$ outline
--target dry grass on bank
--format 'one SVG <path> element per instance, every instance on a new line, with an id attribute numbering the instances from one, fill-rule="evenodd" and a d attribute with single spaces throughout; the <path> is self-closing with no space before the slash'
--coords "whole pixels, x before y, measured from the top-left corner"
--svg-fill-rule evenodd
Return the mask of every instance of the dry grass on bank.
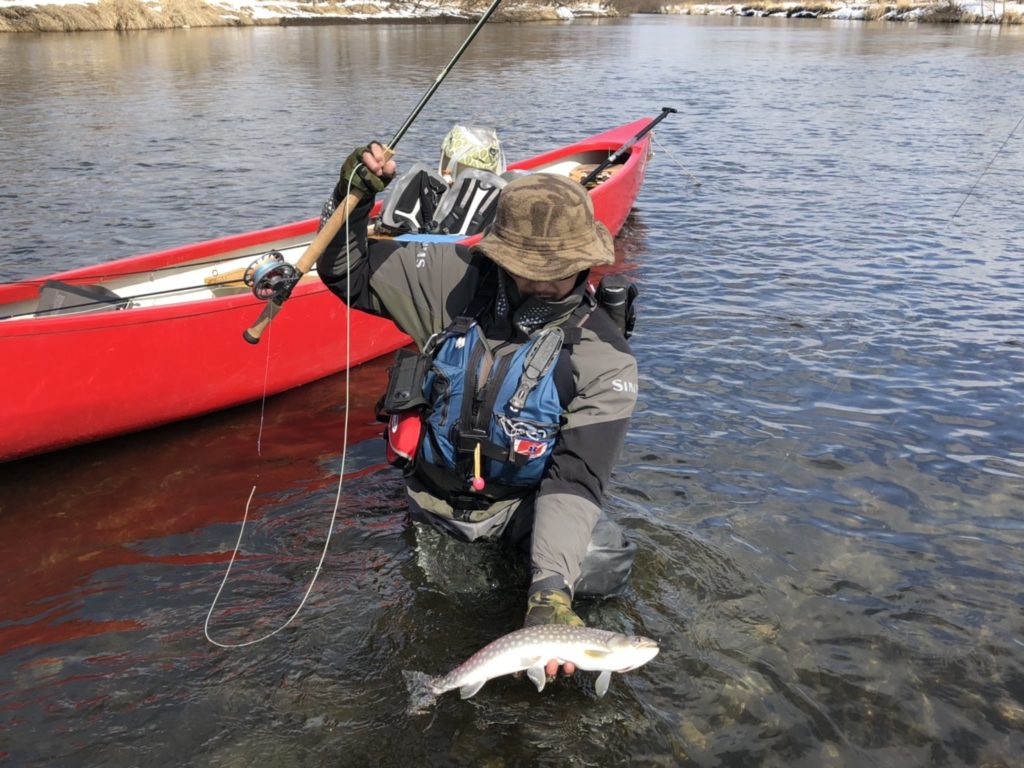
<path id="1" fill-rule="evenodd" d="M 193 27 L 270 25 L 295 22 L 295 17 L 301 15 L 305 22 L 340 23 L 348 16 L 376 16 L 391 4 L 368 2 L 354 6 L 337 6 L 330 0 L 316 0 L 283 6 L 259 4 L 260 15 L 235 3 L 223 8 L 196 0 L 100 0 L 96 4 L 19 6 L 0 8 L 0 32 L 28 32 L 114 30 L 120 31 Z M 838 1 L 814 0 L 804 3 L 763 0 L 747 3 L 719 0 L 672 2 L 661 0 L 611 0 L 606 16 L 627 15 L 631 13 L 676 13 L 701 15 L 717 13 L 715 9 L 744 8 L 761 14 L 776 13 L 792 16 L 801 13 L 818 16 L 834 11 L 842 4 Z M 921 9 L 915 20 L 937 22 L 1022 24 L 1024 17 L 1013 10 L 1005 10 L 1001 18 L 984 17 L 966 12 L 953 0 L 897 0 L 893 3 L 879 3 L 863 6 L 865 20 L 872 21 Z M 556 20 L 558 0 L 540 0 L 535 4 L 519 4 L 500 9 L 495 20 L 518 21 Z M 488 4 L 487 0 L 462 0 L 461 7 L 470 12 Z"/>
<path id="2" fill-rule="evenodd" d="M 904 17 L 922 22 L 943 23 L 992 24 L 1020 25 L 1024 19 L 1024 15 L 1014 10 L 1003 9 L 1001 16 L 986 16 L 966 10 L 955 0 L 897 0 L 893 2 L 862 4 L 854 0 L 825 0 L 806 2 L 775 0 L 755 0 L 751 2 L 737 2 L 733 0 L 687 0 L 666 7 L 672 12 L 693 15 L 714 15 L 727 8 L 742 9 L 753 12 L 758 15 L 802 15 L 825 16 L 845 6 L 854 6 L 863 11 L 863 21 L 877 21 L 885 18 L 899 20 Z M 637 0 L 639 10 L 645 0 Z"/>
<path id="3" fill-rule="evenodd" d="M 38 5 L 0 8 L 0 32 L 58 32 L 112 30 L 121 31 L 196 27 L 274 25 L 293 23 L 299 18 L 305 23 L 341 23 L 348 17 L 374 17 L 394 8 L 387 2 L 340 6 L 329 0 L 315 0 L 278 6 L 260 1 L 257 13 L 237 2 L 227 3 L 224 8 L 197 0 L 101 0 L 96 4 Z M 556 4 L 546 5 L 521 5 L 499 8 L 494 20 L 519 21 L 558 20 Z M 480 0 L 466 0 L 462 5 L 471 17 L 474 8 L 489 4 Z M 612 9 L 607 15 L 618 15 Z M 451 6 L 458 8 L 457 0 Z"/>
<path id="4" fill-rule="evenodd" d="M 159 13 L 139 0 L 101 0 L 94 5 L 45 5 L 25 7 L 0 8 L 0 31 L 66 31 L 113 30 L 118 31 L 177 28 L 192 26 L 223 26 L 225 22 L 222 12 L 207 5 L 201 0 L 163 0 Z M 240 19 L 239 24 L 246 23 Z"/>
<path id="5" fill-rule="evenodd" d="M 817 15 L 824 15 L 836 10 L 839 3 L 835 2 L 809 2 L 805 3 L 783 2 L 750 2 L 741 4 L 744 8 L 765 14 L 785 14 L 792 15 L 800 13 L 811 13 Z M 894 11 L 900 15 L 921 7 L 925 3 L 919 2 L 895 2 L 864 5 L 864 19 L 868 21 L 877 20 Z M 731 3 L 713 3 L 694 3 L 693 6 L 706 5 L 727 5 Z"/>
<path id="6" fill-rule="evenodd" d="M 865 16 L 865 20 L 876 20 L 895 10 L 896 14 L 905 14 L 917 9 L 921 9 L 920 21 L 935 23 L 952 23 L 981 24 L 988 23 L 1021 24 L 1021 15 L 1012 11 L 1004 11 L 1000 18 L 987 17 L 977 13 L 966 11 L 954 0 L 934 0 L 928 4 L 901 2 L 894 5 L 887 5 L 883 4 L 870 6 Z"/>

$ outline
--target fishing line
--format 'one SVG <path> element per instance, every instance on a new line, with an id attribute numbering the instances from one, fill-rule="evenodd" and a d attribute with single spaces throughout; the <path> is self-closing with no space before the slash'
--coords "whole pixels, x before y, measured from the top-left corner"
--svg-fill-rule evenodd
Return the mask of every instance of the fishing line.
<path id="1" fill-rule="evenodd" d="M 1024 116 L 1023 114 L 1014 127 L 1007 136 L 984 169 L 978 176 L 969 190 L 948 221 L 952 222 L 974 192 L 981 180 L 988 172 L 1000 154 L 1012 138 L 1016 132 L 1024 122 Z"/>
<path id="2" fill-rule="evenodd" d="M 254 639 L 235 643 L 221 642 L 211 636 L 209 627 L 212 616 L 239 552 L 250 508 L 260 477 L 259 472 L 249 495 L 237 539 L 223 577 L 209 608 L 204 624 L 204 635 L 211 644 L 226 649 L 238 649 L 258 644 L 281 632 L 293 622 L 306 604 L 324 564 L 329 547 L 338 513 L 343 486 L 348 442 L 350 403 L 351 335 L 351 312 L 350 301 L 345 301 L 345 343 L 344 410 L 342 442 L 338 481 L 334 504 L 323 548 L 313 574 L 299 604 L 285 622 L 268 633 Z M 257 439 L 257 456 L 260 457 L 269 377 L 271 344 L 268 340 L 264 385 Z M 349 220 L 347 217 L 344 224 L 346 261 L 346 296 L 350 296 L 351 257 Z M 349 177 L 347 194 L 351 194 L 353 176 L 363 164 L 358 163 Z"/>
<path id="3" fill-rule="evenodd" d="M 658 140 L 655 132 L 651 132 L 652 140 L 658 145 L 659 149 L 665 152 L 673 161 L 676 165 L 688 175 L 695 186 L 701 186 L 702 182 L 689 171 L 672 153 L 669 149 Z"/>

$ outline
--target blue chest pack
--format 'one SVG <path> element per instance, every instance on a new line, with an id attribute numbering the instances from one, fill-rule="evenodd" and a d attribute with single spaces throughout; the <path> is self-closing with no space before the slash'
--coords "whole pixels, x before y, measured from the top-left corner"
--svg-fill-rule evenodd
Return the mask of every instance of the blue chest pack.
<path id="1" fill-rule="evenodd" d="M 495 283 L 486 281 L 472 303 L 448 327 L 429 342 L 422 353 L 399 349 L 394 365 L 389 368 L 388 387 L 378 406 L 378 417 L 389 424 L 385 432 L 388 460 L 408 472 L 426 464 L 450 472 L 470 498 L 501 498 L 537 484 L 549 466 L 561 428 L 563 404 L 558 384 L 558 363 L 563 349 L 570 349 L 580 341 L 584 322 L 596 305 L 605 309 L 626 338 L 630 335 L 635 317 L 632 304 L 637 291 L 625 277 L 606 275 L 596 292 L 590 291 L 565 324 L 536 332 L 522 345 L 488 343 L 476 320 L 493 299 Z M 438 489 L 438 493 L 448 496 L 453 492 Z"/>
<path id="2" fill-rule="evenodd" d="M 478 491 L 489 484 L 518 487 L 535 485 L 541 478 L 549 462 L 559 432 L 562 408 L 554 377 L 555 365 L 565 341 L 563 328 L 550 328 L 536 334 L 524 345 L 492 354 L 477 325 L 474 321 L 463 333 L 449 332 L 437 347 L 433 365 L 424 382 L 423 395 L 430 405 L 425 421 L 426 433 L 421 448 L 423 459 L 432 464 L 465 473 Z"/>

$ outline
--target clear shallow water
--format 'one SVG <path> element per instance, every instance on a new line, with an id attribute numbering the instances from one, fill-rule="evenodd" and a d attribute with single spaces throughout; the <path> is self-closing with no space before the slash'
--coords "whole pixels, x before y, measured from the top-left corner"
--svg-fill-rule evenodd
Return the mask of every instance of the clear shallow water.
<path id="1" fill-rule="evenodd" d="M 405 156 L 432 158 L 459 102 L 474 120 L 499 125 L 512 158 L 674 105 L 681 112 L 660 124 L 649 179 L 617 245 L 643 293 L 635 350 L 641 362 L 643 398 L 607 506 L 642 545 L 631 592 L 620 601 L 583 605 L 589 623 L 658 637 L 663 653 L 643 669 L 615 678 L 607 698 L 594 700 L 588 675 L 537 694 L 527 680 L 495 680 L 470 702 L 446 697 L 429 717 L 406 718 L 400 669 L 442 672 L 521 621 L 522 586 L 501 555 L 417 540 L 404 523 L 399 478 L 383 467 L 370 413 L 384 364 L 365 365 L 353 380 L 353 433 L 335 536 L 312 599 L 292 628 L 248 650 L 219 651 L 201 633 L 253 483 L 255 517 L 213 623 L 219 639 L 244 639 L 274 628 L 293 611 L 318 560 L 337 485 L 344 381 L 338 376 L 269 401 L 258 453 L 259 407 L 0 467 L 0 673 L 0 755 L 13 765 L 589 765 L 1017 765 L 1024 742 L 1024 603 L 1021 586 L 1024 488 L 1024 128 L 1024 38 L 1017 29 L 642 17 L 618 23 L 487 27 L 402 144 Z M 469 28 L 419 26 L 0 37 L 0 218 L 7 241 L 0 272 L 7 280 L 314 215 L 345 150 L 367 136 L 389 137 Z"/>

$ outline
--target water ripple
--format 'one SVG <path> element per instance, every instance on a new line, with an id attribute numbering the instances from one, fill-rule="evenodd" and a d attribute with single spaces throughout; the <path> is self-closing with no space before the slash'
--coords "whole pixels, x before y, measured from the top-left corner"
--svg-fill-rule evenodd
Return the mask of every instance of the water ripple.
<path id="1" fill-rule="evenodd" d="M 422 536 L 405 523 L 399 474 L 383 468 L 376 437 L 352 449 L 334 539 L 311 599 L 296 623 L 269 641 L 231 654 L 205 644 L 200 626 L 232 549 L 255 467 L 261 472 L 252 521 L 213 624 L 219 637 L 241 639 L 275 629 L 294 609 L 318 561 L 337 486 L 340 384 L 332 380 L 272 399 L 263 456 L 254 451 L 256 412 L 250 408 L 4 468 L 0 552 L 8 566 L 1 615 L 0 755 L 20 765 L 472 765 L 1017 765 L 1024 723 L 1021 599 L 1024 484 L 1024 272 L 1021 263 L 1024 136 L 1011 134 L 1024 109 L 1023 34 L 999 25 L 875 25 L 826 21 L 646 16 L 589 23 L 487 26 L 404 140 L 400 157 L 432 159 L 459 103 L 465 120 L 498 125 L 513 157 L 675 105 L 680 111 L 659 125 L 649 176 L 615 249 L 641 290 L 634 348 L 641 367 L 641 399 L 605 505 L 640 546 L 629 592 L 619 600 L 578 604 L 589 623 L 658 637 L 663 651 L 652 664 L 616 678 L 606 699 L 595 698 L 591 674 L 536 690 L 524 679 L 496 679 L 470 701 L 446 696 L 426 719 L 407 718 L 401 669 L 441 673 L 522 620 L 525 573 L 503 553 Z M 313 216 L 348 148 L 395 125 L 395 108 L 416 103 L 439 59 L 465 39 L 462 25 L 349 25 L 70 36 L 0 36 L 0 215 L 7 237 L 0 273 L 14 279 Z M 383 375 L 383 363 L 352 385 L 368 424 Z"/>

